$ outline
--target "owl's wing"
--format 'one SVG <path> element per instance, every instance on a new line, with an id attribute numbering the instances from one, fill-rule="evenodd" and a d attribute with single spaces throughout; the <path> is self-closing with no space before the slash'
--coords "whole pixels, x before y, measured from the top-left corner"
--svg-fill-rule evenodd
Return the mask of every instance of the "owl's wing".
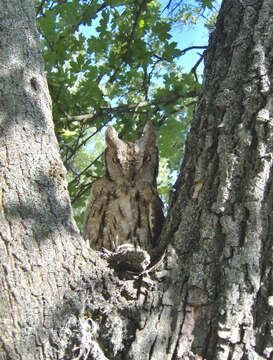
<path id="1" fill-rule="evenodd" d="M 105 178 L 101 178 L 103 179 L 98 180 L 93 184 L 84 217 L 83 235 L 85 239 L 89 240 L 91 247 L 97 249 L 101 249 L 100 240 L 102 240 L 102 236 L 104 225 L 104 220 L 106 212 L 107 205 L 109 197 L 109 193 L 111 192 L 111 182 Z"/>

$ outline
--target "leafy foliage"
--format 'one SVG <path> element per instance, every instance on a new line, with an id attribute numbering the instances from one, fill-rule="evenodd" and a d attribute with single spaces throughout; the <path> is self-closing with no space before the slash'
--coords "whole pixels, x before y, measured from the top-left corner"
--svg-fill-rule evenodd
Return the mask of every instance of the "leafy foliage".
<path id="1" fill-rule="evenodd" d="M 162 163 L 159 188 L 164 199 L 168 199 L 168 192 L 171 186 L 172 173 L 179 168 L 182 159 L 185 139 L 200 86 L 195 72 L 186 75 L 181 67 L 177 65 L 177 60 L 184 54 L 172 39 L 171 32 L 172 25 L 177 22 L 184 24 L 197 21 L 199 15 L 204 8 L 212 6 L 212 0 L 200 0 L 195 8 L 182 2 L 179 6 L 179 16 L 164 16 L 163 7 L 158 1 L 136 0 L 36 0 L 35 4 L 49 88 L 53 102 L 53 115 L 56 133 L 59 143 L 61 155 L 68 172 L 69 189 L 77 221 L 80 225 L 90 186 L 103 172 L 102 155 L 104 147 L 104 139 L 103 134 L 108 124 L 112 123 L 125 139 L 133 140 L 139 136 L 145 123 L 150 119 L 158 131 L 160 155 Z"/>
<path id="2" fill-rule="evenodd" d="M 219 12 L 216 12 L 212 14 L 207 20 L 204 25 L 205 25 L 205 26 L 208 30 L 209 32 L 213 32 L 215 30 L 216 24 L 218 13 Z"/>

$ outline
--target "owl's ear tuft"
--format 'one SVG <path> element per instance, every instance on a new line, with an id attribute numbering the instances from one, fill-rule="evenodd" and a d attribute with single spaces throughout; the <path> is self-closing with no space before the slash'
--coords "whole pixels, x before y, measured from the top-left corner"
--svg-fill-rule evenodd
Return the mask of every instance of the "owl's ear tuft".
<path id="1" fill-rule="evenodd" d="M 155 145 L 156 147 L 157 140 L 157 136 L 154 128 L 151 122 L 147 122 L 143 130 L 143 135 L 141 139 L 144 144 L 144 147 L 151 145 Z"/>
<path id="2" fill-rule="evenodd" d="M 116 148 L 122 143 L 122 140 L 119 139 L 117 131 L 111 126 L 108 126 L 105 136 L 105 140 L 108 146 Z"/>

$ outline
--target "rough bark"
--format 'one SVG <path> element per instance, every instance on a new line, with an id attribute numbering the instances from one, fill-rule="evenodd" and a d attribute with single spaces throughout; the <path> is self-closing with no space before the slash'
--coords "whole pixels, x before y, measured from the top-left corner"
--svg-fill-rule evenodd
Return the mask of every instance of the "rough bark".
<path id="1" fill-rule="evenodd" d="M 162 243 L 169 242 L 167 255 L 160 269 L 150 276 L 129 280 L 121 280 L 83 242 L 73 221 L 66 187 L 65 172 L 60 160 L 52 123 L 50 101 L 42 67 L 31 0 L 3 0 L 0 4 L 1 23 L 0 28 L 0 69 L 1 73 L 0 96 L 0 168 L 1 172 L 0 219 L 1 290 L 0 295 L 0 359 L 109 359 L 147 360 L 210 359 L 269 359 L 273 357 L 272 333 L 273 329 L 272 218 L 272 151 L 272 103 L 273 24 L 272 0 L 224 0 L 215 31 L 210 40 L 206 61 L 206 76 L 188 139 L 182 169 L 173 194 L 169 212 L 161 238 Z"/>
<path id="2" fill-rule="evenodd" d="M 76 311 L 71 301 L 75 288 L 84 282 L 84 277 L 91 273 L 93 264 L 72 218 L 70 202 L 66 188 L 65 170 L 60 159 L 51 116 L 51 104 L 42 63 L 32 1 L 0 0 L 0 70 L 1 74 L 0 89 L 0 266 L 0 359 L 56 359 L 64 351 L 62 342 L 66 343 L 67 334 L 59 334 L 65 323 L 73 320 L 73 315 Z"/>
<path id="3" fill-rule="evenodd" d="M 272 44 L 273 40 L 273 10 L 271 1 L 236 1 L 224 0 L 215 31 L 211 37 L 207 53 L 205 78 L 202 94 L 197 105 L 191 131 L 187 140 L 186 153 L 163 236 L 171 238 L 177 259 L 177 271 L 184 281 L 179 284 L 176 291 L 181 293 L 179 302 L 183 305 L 180 329 L 172 359 L 185 358 L 188 350 L 205 359 L 269 359 L 273 358 L 272 335 L 272 251 L 273 235 L 272 200 L 273 190 L 272 179 L 273 123 L 272 114 L 273 100 L 272 96 L 273 64 Z"/>

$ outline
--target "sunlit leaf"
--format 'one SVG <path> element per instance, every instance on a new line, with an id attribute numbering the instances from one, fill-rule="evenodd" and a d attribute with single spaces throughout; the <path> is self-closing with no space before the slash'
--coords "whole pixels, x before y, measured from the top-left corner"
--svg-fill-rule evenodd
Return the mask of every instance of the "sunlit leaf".
<path id="1" fill-rule="evenodd" d="M 105 146 L 104 134 L 108 124 L 114 125 L 124 139 L 133 140 L 139 137 L 146 122 L 150 119 L 157 130 L 159 138 L 160 166 L 160 176 L 158 180 L 159 191 L 164 201 L 168 201 L 168 194 L 183 157 L 185 140 L 192 116 L 194 97 L 187 94 L 198 93 L 200 86 L 193 75 L 184 72 L 179 62 L 183 55 L 172 37 L 173 29 L 178 25 L 193 24 L 197 21 L 205 7 L 211 7 L 212 0 L 200 0 L 195 7 L 192 1 L 184 1 L 172 15 L 164 13 L 162 4 L 156 0 L 145 3 L 115 0 L 99 1 L 71 0 L 67 1 L 35 0 L 37 12 L 37 19 L 48 82 L 53 105 L 53 117 L 61 155 L 68 172 L 69 190 L 76 220 L 81 225 L 91 183 L 103 174 L 103 153 Z"/>

